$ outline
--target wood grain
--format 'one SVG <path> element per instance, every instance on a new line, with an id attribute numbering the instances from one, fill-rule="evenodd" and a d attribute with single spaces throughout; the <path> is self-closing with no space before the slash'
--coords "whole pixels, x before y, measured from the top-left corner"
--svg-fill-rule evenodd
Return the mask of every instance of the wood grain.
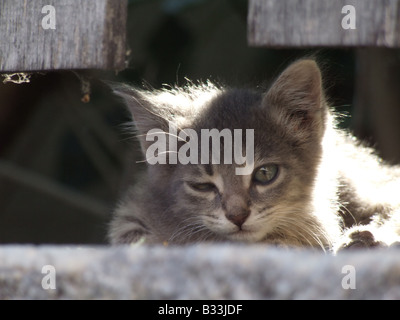
<path id="1" fill-rule="evenodd" d="M 250 0 L 248 18 L 248 41 L 251 46 L 289 47 L 336 46 L 352 47 L 357 46 L 400 47 L 400 0 Z M 342 19 L 347 15 L 342 13 L 342 8 L 346 5 L 353 5 L 356 11 L 356 29 L 342 29 Z"/>
<path id="2" fill-rule="evenodd" d="M 119 70 L 125 68 L 126 52 L 125 46 L 126 32 L 127 0 L 65 0 L 61 1 L 53 0 L 0 0 L 0 72 L 30 71 L 66 69 L 112 69 Z M 46 17 L 46 13 L 42 13 L 42 8 L 46 5 L 53 5 L 56 11 L 56 29 L 43 29 L 42 20 Z"/>

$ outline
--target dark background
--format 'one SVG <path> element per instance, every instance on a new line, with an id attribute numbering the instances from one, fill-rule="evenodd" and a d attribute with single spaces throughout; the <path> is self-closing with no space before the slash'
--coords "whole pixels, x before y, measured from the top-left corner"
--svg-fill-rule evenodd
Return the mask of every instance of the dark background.
<path id="1" fill-rule="evenodd" d="M 101 80 L 123 81 L 140 87 L 144 82 L 158 89 L 164 84 L 185 84 L 185 78 L 196 80 L 210 79 L 226 85 L 265 88 L 294 59 L 312 54 L 322 63 L 325 87 L 332 106 L 339 112 L 353 116 L 344 119 L 342 126 L 351 128 L 360 137 L 377 146 L 382 156 L 390 162 L 399 162 L 399 130 L 394 129 L 400 122 L 397 105 L 398 97 L 400 56 L 397 50 L 315 48 L 306 50 L 255 48 L 248 47 L 246 37 L 247 0 L 176 0 L 140 1 L 129 1 L 128 24 L 129 67 L 120 73 L 91 70 L 77 73 L 66 71 L 32 74 L 30 83 L 17 84 L 0 82 L 0 243 L 105 243 L 107 226 L 114 206 L 127 181 L 134 180 L 134 173 L 126 175 L 127 168 L 132 167 L 136 171 L 142 170 L 144 165 L 136 162 L 142 159 L 136 140 L 122 126 L 130 119 L 124 107 Z M 386 98 L 396 99 L 393 108 L 377 121 L 376 112 L 381 115 L 377 105 Z M 82 103 L 81 77 L 89 78 L 92 90 L 89 103 Z"/>

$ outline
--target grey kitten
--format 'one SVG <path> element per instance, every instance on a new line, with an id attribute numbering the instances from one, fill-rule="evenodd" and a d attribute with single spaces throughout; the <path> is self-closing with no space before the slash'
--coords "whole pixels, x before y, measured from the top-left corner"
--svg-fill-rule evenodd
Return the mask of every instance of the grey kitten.
<path id="1" fill-rule="evenodd" d="M 167 132 L 171 124 L 180 132 L 191 129 L 200 134 L 201 129 L 254 129 L 254 170 L 248 175 L 236 175 L 234 164 L 156 164 L 147 166 L 147 170 L 119 203 L 109 229 L 109 238 L 113 244 L 133 243 L 137 242 L 182 244 L 205 241 L 233 241 L 275 244 L 281 246 L 312 247 L 335 251 L 350 247 L 389 245 L 398 240 L 400 232 L 400 167 L 389 167 L 373 154 L 373 150 L 364 147 L 353 137 L 344 131 L 337 129 L 333 112 L 328 108 L 322 87 L 321 72 L 313 60 L 300 60 L 289 66 L 278 78 L 266 93 L 247 90 L 220 88 L 209 83 L 165 90 L 143 91 L 124 86 L 116 88 L 116 93 L 124 98 L 132 114 L 140 139 L 141 147 L 144 155 L 153 142 L 146 141 L 146 133 L 155 127 Z M 177 143 L 181 146 L 187 142 L 180 139 Z M 221 139 L 221 147 L 225 140 Z"/>

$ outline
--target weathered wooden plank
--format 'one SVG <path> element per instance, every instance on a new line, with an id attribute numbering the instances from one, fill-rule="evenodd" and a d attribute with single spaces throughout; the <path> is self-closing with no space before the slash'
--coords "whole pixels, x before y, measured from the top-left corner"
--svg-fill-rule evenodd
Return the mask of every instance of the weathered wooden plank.
<path id="1" fill-rule="evenodd" d="M 127 0 L 65 0 L 61 1 L 53 0 L 0 0 L 0 72 L 69 69 L 86 69 L 90 68 L 119 70 L 125 68 L 126 52 L 125 45 L 126 31 Z"/>
<path id="2" fill-rule="evenodd" d="M 275 47 L 286 46 L 302 47 L 309 46 L 368 46 L 391 47 L 400 47 L 400 0 L 250 0 L 248 18 L 248 41 L 251 46 L 271 46 Z M 354 6 L 354 16 L 351 8 L 345 6 Z M 355 25 L 351 26 L 352 21 Z"/>

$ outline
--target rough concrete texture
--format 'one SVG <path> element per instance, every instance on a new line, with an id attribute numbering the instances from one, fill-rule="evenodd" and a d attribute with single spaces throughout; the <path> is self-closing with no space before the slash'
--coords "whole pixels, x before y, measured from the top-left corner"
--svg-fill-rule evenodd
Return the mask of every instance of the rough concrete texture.
<path id="1" fill-rule="evenodd" d="M 200 245 L 187 247 L 89 247 L 79 248 L 39 246 L 0 246 L 0 299 L 400 299 L 400 249 L 394 249 L 347 252 L 334 256 L 302 250 L 284 250 L 262 246 L 242 245 Z M 54 265 L 56 289 L 42 289 L 42 279 L 51 275 L 48 271 L 41 273 L 44 265 Z M 355 285 L 355 289 L 343 289 L 343 285 Z M 50 284 L 49 277 L 43 281 Z"/>

